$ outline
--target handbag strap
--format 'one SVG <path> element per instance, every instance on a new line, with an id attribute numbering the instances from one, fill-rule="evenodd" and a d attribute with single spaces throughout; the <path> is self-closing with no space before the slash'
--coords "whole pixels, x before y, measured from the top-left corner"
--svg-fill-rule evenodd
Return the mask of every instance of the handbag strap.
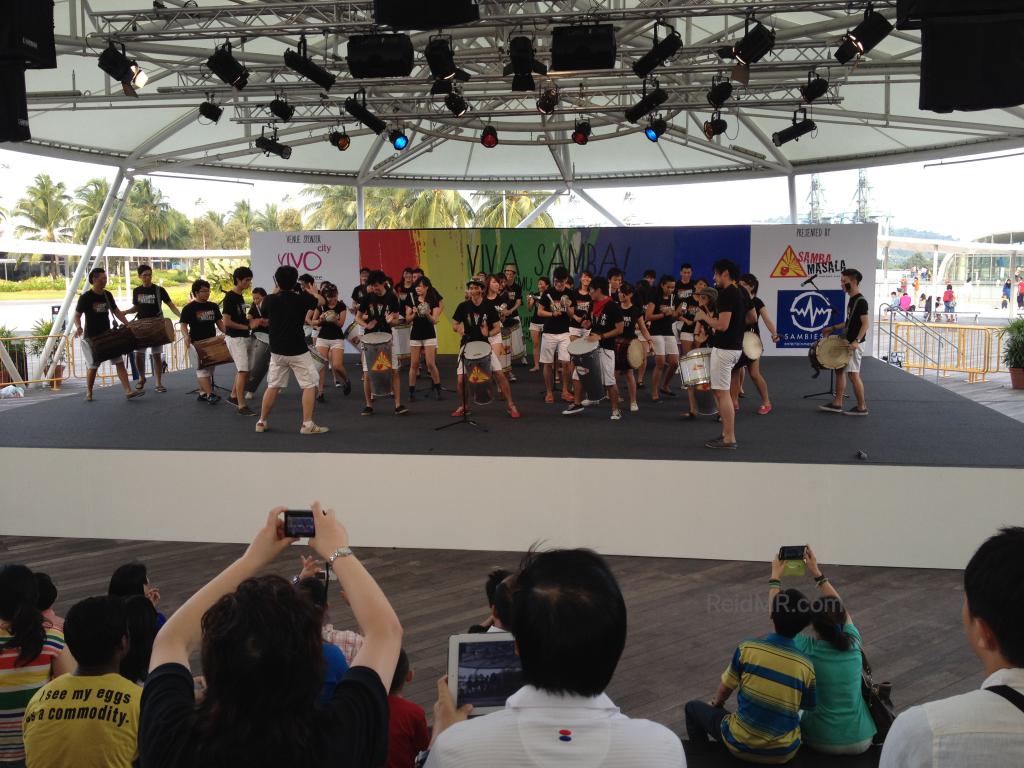
<path id="1" fill-rule="evenodd" d="M 984 689 L 995 693 L 1004 698 L 1024 713 L 1024 695 L 1015 689 L 1007 685 L 998 685 Z"/>

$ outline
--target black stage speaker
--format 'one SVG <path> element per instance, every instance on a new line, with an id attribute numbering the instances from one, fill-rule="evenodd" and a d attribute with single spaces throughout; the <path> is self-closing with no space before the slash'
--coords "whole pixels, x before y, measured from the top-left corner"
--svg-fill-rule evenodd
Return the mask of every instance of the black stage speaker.
<path id="1" fill-rule="evenodd" d="M 616 44 L 614 27 L 610 24 L 582 24 L 554 28 L 552 32 L 551 51 L 551 70 L 558 71 L 613 69 L 616 62 Z"/>
<path id="2" fill-rule="evenodd" d="M 411 40 L 407 34 L 371 34 L 351 36 L 348 42 L 347 57 L 350 73 L 354 78 L 405 77 L 410 76 L 414 62 L 414 52 Z"/>
<path id="3" fill-rule="evenodd" d="M 21 68 L 44 69 L 56 69 L 56 57 L 54 37 L 54 0 L 7 0 L 0 15 L 0 61 L 7 63 L 17 63 Z"/>
<path id="4" fill-rule="evenodd" d="M 31 140 L 29 127 L 24 74 L 24 70 L 19 67 L 11 66 L 0 66 L 0 142 L 17 142 Z"/>
<path id="5" fill-rule="evenodd" d="M 479 6 L 472 0 L 374 0 L 374 17 L 378 25 L 386 25 L 395 29 L 410 30 L 428 30 L 465 24 L 479 20 Z"/>

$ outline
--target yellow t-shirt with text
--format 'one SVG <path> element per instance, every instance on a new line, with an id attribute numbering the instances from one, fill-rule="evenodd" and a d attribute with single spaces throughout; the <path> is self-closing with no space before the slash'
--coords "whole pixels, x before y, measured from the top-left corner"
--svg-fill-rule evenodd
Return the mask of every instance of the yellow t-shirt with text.
<path id="1" fill-rule="evenodd" d="M 137 743 L 142 687 L 114 673 L 97 676 L 62 675 L 41 688 L 33 697 L 25 711 L 23 730 L 28 768 L 49 768 L 53 766 L 74 766 L 78 768 L 129 768 L 138 755 Z"/>

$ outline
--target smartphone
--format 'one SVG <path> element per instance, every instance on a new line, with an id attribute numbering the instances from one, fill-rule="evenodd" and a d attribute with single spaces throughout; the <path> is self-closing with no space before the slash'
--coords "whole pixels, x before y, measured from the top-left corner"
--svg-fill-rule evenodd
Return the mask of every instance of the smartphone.
<path id="1" fill-rule="evenodd" d="M 315 529 L 312 510 L 286 510 L 284 519 L 285 531 L 285 536 L 291 538 L 309 538 L 315 536 Z"/>
<path id="2" fill-rule="evenodd" d="M 804 560 L 806 549 L 805 545 L 797 546 L 782 546 L 779 551 L 779 558 L 783 563 L 783 570 L 785 575 L 792 576 L 803 576 L 806 571 L 806 566 Z"/>

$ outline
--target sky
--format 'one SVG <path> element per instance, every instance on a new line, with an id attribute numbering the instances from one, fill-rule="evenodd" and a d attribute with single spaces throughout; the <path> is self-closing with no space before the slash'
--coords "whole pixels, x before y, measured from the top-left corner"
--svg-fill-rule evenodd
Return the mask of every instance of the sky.
<path id="1" fill-rule="evenodd" d="M 889 219 L 892 227 L 926 230 L 968 241 L 1008 229 L 1024 230 L 1024 215 L 1020 206 L 1019 179 L 1024 178 L 1024 152 L 979 156 L 973 163 L 956 160 L 868 168 L 872 213 Z M 784 218 L 790 215 L 786 179 L 770 179 L 591 191 L 592 196 L 626 223 L 667 226 L 741 224 Z M 157 176 L 152 181 L 176 207 L 191 217 L 211 208 L 226 213 L 238 199 L 248 199 L 255 210 L 273 202 L 282 207 L 301 207 L 306 201 L 299 193 L 302 185 L 279 182 L 181 179 Z M 10 210 L 37 173 L 46 173 L 72 191 L 94 176 L 114 177 L 112 167 L 38 157 L 4 149 L 0 150 L 0 205 Z M 857 184 L 857 170 L 822 174 L 826 213 L 833 215 L 854 210 Z M 601 215 L 579 198 L 549 208 L 557 225 L 607 224 Z M 801 216 L 807 212 L 811 176 L 799 176 L 797 181 L 798 203 Z"/>

